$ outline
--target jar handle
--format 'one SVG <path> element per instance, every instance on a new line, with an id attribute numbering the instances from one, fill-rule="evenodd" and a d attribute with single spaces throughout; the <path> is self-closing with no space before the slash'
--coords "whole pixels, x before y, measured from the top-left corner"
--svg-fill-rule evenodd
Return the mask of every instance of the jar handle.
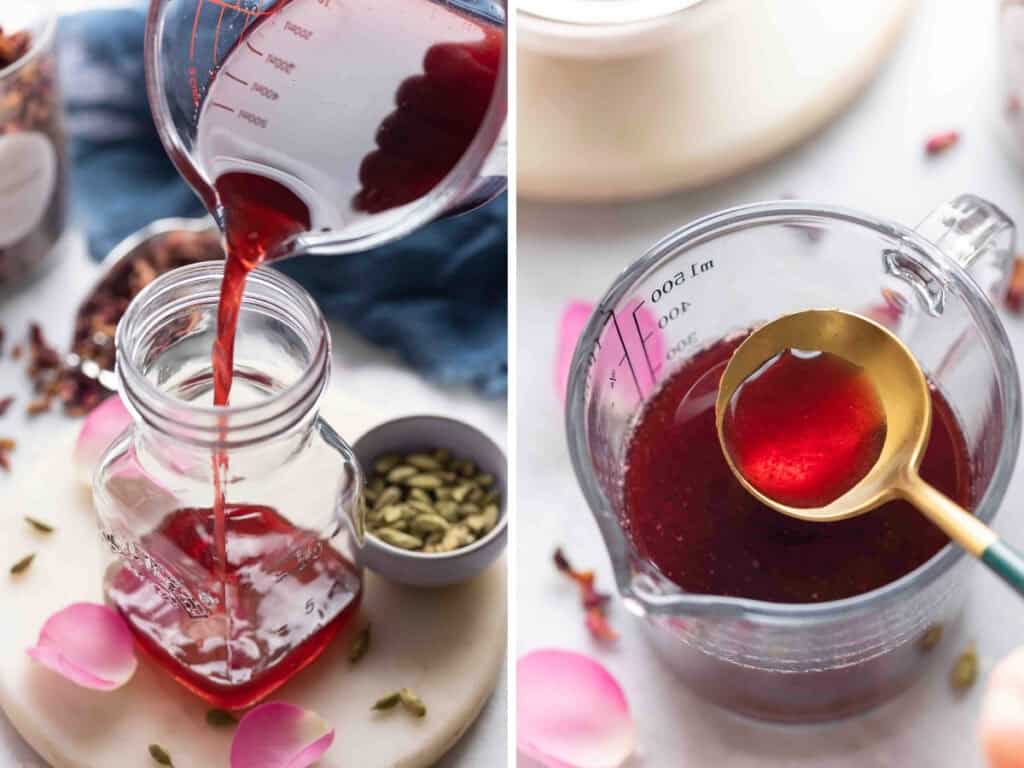
<path id="1" fill-rule="evenodd" d="M 971 194 L 962 194 L 936 209 L 919 224 L 916 231 L 935 245 L 947 256 L 966 269 L 982 289 L 995 301 L 1001 300 L 1009 278 L 1016 245 L 1016 228 L 1009 216 L 993 203 Z"/>

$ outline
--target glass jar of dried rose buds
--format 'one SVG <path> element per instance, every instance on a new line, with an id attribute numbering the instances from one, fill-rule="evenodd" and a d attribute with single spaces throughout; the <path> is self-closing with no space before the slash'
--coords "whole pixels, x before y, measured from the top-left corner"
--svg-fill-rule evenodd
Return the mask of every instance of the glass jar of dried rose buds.
<path id="1" fill-rule="evenodd" d="M 66 172 L 67 161 L 57 75 L 55 48 L 56 17 L 47 2 L 4 4 L 0 11 L 0 292 L 21 284 L 51 264 L 57 253 L 55 246 L 64 231 L 67 211 Z"/>

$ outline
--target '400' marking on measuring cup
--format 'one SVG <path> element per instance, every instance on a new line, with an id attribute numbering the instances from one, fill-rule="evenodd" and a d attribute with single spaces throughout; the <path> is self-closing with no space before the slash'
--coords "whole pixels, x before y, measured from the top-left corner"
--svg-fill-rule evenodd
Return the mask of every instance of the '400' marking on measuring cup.
<path id="1" fill-rule="evenodd" d="M 611 310 L 604 310 L 606 324 L 611 323 L 622 350 L 622 355 L 608 375 L 608 384 L 613 390 L 618 380 L 616 371 L 625 364 L 638 396 L 642 399 L 645 395 L 638 371 L 639 360 L 634 360 L 634 354 L 641 353 L 651 387 L 656 385 L 663 362 L 671 362 L 686 349 L 696 343 L 697 337 L 696 332 L 692 332 L 681 338 L 675 339 L 673 345 L 662 351 L 667 344 L 658 345 L 651 342 L 655 335 L 665 332 L 671 324 L 683 317 L 693 307 L 693 302 L 679 297 L 675 290 L 679 287 L 713 271 L 715 267 L 713 260 L 695 262 L 674 274 L 652 289 L 648 296 L 636 302 L 629 310 L 632 319 L 631 328 L 627 325 L 624 329 L 617 314 Z M 600 339 L 591 354 L 590 365 L 592 369 L 601 348 Z"/>

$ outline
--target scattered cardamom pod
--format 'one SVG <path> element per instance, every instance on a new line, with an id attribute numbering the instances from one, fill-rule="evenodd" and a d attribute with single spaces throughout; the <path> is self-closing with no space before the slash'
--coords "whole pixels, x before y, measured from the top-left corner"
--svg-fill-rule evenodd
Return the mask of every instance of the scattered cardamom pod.
<path id="1" fill-rule="evenodd" d="M 938 645 L 942 638 L 943 634 L 943 624 L 934 624 L 929 627 L 921 637 L 918 643 L 920 650 L 924 652 L 928 652 L 932 650 Z"/>
<path id="2" fill-rule="evenodd" d="M 29 568 L 35 557 L 35 553 L 31 553 L 14 563 L 9 569 L 11 574 L 14 575 L 21 574 Z"/>
<path id="3" fill-rule="evenodd" d="M 424 717 L 427 711 L 426 707 L 418 695 L 407 688 L 402 688 L 399 692 L 399 697 L 404 708 L 418 718 Z"/>
<path id="4" fill-rule="evenodd" d="M 400 692 L 394 692 L 378 700 L 372 707 L 372 711 L 382 711 L 392 709 L 400 702 L 401 698 Z"/>
<path id="5" fill-rule="evenodd" d="M 224 727 L 237 725 L 238 721 L 231 713 L 223 709 L 214 708 L 207 710 L 205 718 L 208 725 L 215 727 Z"/>
<path id="6" fill-rule="evenodd" d="M 173 768 L 173 763 L 169 754 L 164 748 L 156 744 L 151 744 L 148 748 L 149 753 L 155 763 L 164 766 L 170 766 Z"/>
<path id="7" fill-rule="evenodd" d="M 371 626 L 368 624 L 356 635 L 349 653 L 349 659 L 350 663 L 354 664 L 360 661 L 365 655 L 369 649 L 371 634 Z"/>
<path id="8" fill-rule="evenodd" d="M 32 517 L 26 515 L 24 518 L 25 522 L 41 533 L 50 533 L 54 532 L 55 528 L 48 524 Z"/>
<path id="9" fill-rule="evenodd" d="M 958 656 L 951 671 L 950 682 L 955 692 L 963 692 L 969 689 L 977 679 L 978 671 L 978 657 L 973 644 Z"/>
<path id="10" fill-rule="evenodd" d="M 379 456 L 372 462 L 374 475 L 368 482 L 364 493 L 369 511 L 366 518 L 367 531 L 386 543 L 408 550 L 441 554 L 467 546 L 490 533 L 498 524 L 501 513 L 501 493 L 495 488 L 496 480 L 494 474 L 481 471 L 474 461 L 452 456 L 449 450 L 440 448 L 414 451 L 407 454 L 390 453 Z"/>

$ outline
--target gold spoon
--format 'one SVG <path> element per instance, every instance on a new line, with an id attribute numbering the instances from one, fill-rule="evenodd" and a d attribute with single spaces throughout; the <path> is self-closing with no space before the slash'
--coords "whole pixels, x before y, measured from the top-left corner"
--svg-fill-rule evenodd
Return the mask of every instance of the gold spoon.
<path id="1" fill-rule="evenodd" d="M 782 317 L 756 330 L 737 348 L 722 375 L 715 408 L 717 432 L 727 461 L 736 478 L 752 495 L 768 507 L 795 518 L 815 522 L 833 522 L 860 515 L 894 499 L 906 499 L 953 540 L 1024 595 L 1024 558 L 978 519 L 922 479 L 918 471 L 929 438 L 931 422 L 931 399 L 928 384 L 919 364 L 904 344 L 891 332 L 865 317 L 837 310 L 809 310 Z M 873 467 L 857 484 L 825 506 L 804 508 L 792 507 L 768 497 L 752 486 L 735 464 L 723 436 L 724 416 L 737 389 L 767 361 L 789 348 L 832 353 L 862 368 L 873 384 L 883 406 L 886 419 L 886 434 L 881 452 Z"/>

